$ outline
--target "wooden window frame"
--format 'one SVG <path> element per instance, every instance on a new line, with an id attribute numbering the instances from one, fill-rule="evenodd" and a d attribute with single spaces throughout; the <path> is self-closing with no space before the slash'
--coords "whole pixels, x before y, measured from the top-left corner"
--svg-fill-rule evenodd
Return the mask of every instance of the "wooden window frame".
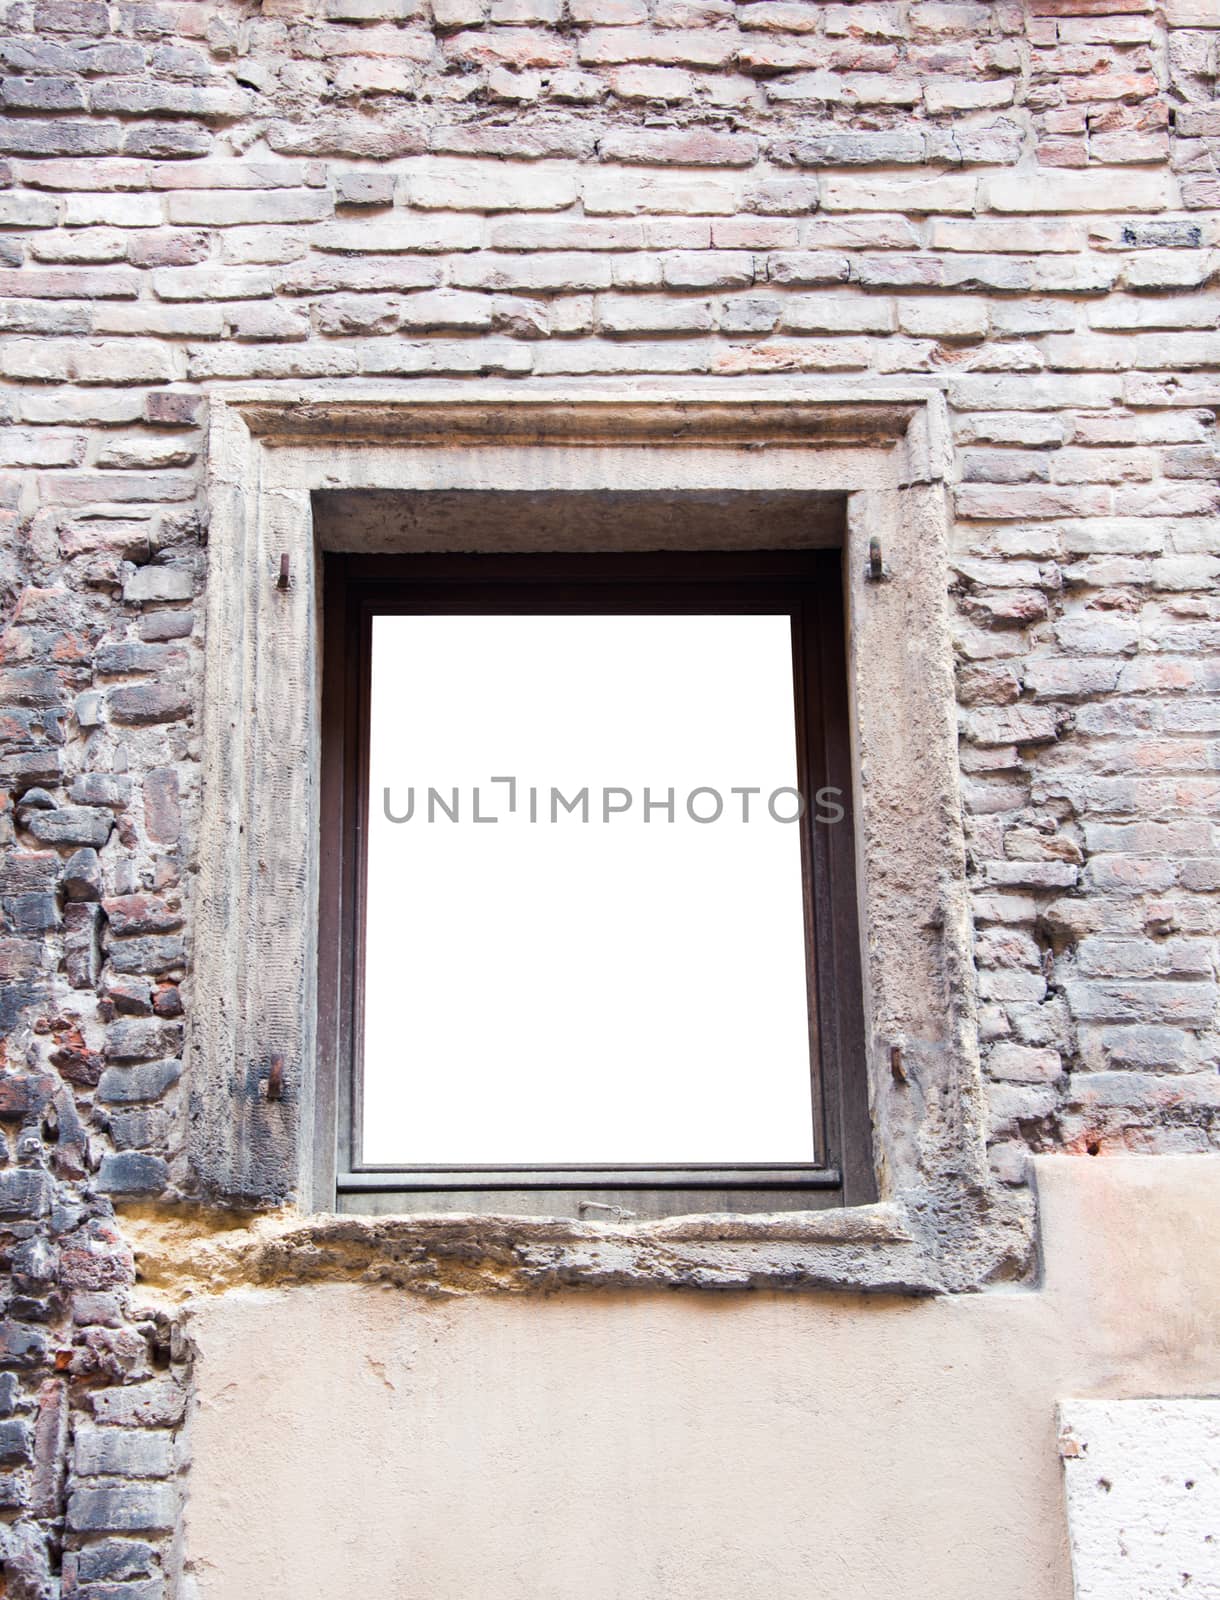
<path id="1" fill-rule="evenodd" d="M 384 555 L 325 554 L 324 578 L 318 1042 L 336 1086 L 337 1203 L 350 1209 L 406 1211 L 488 1209 L 509 1213 L 662 1215 L 696 1212 L 799 1210 L 866 1203 L 877 1197 L 867 1083 L 855 869 L 842 562 L 840 549 L 770 552 L 643 554 Z M 799 787 L 808 800 L 827 787 L 838 790 L 846 813 L 837 825 L 820 824 L 810 803 L 800 824 L 816 1161 L 807 1165 L 384 1167 L 359 1160 L 363 911 L 372 616 L 380 614 L 544 614 L 790 613 L 792 626 Z"/>

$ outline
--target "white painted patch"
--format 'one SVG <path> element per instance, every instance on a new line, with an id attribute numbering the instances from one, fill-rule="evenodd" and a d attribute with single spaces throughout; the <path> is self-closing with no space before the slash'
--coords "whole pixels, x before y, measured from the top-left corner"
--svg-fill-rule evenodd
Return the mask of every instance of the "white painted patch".
<path id="1" fill-rule="evenodd" d="M 1070 1400 L 1060 1405 L 1060 1450 L 1064 1463 L 1075 1600 L 1220 1600 L 1220 1399 L 1151 1399 L 1110 1401 Z"/>

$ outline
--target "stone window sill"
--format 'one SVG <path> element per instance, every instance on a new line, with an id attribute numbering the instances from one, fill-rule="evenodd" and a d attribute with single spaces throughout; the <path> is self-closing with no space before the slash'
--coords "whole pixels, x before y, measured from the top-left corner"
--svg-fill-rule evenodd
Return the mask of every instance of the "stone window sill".
<path id="1" fill-rule="evenodd" d="M 968 1281 L 959 1269 L 950 1275 L 912 1227 L 901 1206 L 886 1202 L 851 1209 L 759 1215 L 719 1214 L 625 1223 L 491 1215 L 379 1217 L 277 1213 L 235 1220 L 232 1229 L 216 1228 L 216 1218 L 133 1207 L 128 1219 L 143 1284 L 177 1299 L 238 1286 L 280 1287 L 322 1281 L 357 1281 L 438 1296 L 483 1292 L 524 1293 L 560 1289 L 836 1290 L 909 1296 L 980 1287 L 988 1269 L 978 1258 Z"/>

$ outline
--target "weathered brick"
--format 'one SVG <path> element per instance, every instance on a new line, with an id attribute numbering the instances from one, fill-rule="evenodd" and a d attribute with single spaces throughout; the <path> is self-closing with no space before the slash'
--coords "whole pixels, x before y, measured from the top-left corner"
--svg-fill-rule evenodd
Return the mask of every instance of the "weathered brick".
<path id="1" fill-rule="evenodd" d="M 883 132 L 858 131 L 835 127 L 802 133 L 800 137 L 773 145 L 769 152 L 774 159 L 804 167 L 885 166 L 921 163 L 925 156 L 925 135 L 918 129 Z"/>
<path id="2" fill-rule="evenodd" d="M 146 397 L 143 408 L 143 419 L 151 425 L 182 426 L 192 426 L 200 420 L 205 402 L 201 396 L 187 392 L 160 391 L 151 393 Z"/>
<path id="3" fill-rule="evenodd" d="M 51 335 L 88 334 L 94 324 L 96 308 L 86 305 L 67 305 L 34 300 L 22 300 L 13 298 L 0 305 L 0 332 Z M 7 461 L 5 464 L 27 464 Z"/>
<path id="4" fill-rule="evenodd" d="M 60 218 L 60 204 L 56 201 L 37 194 L 16 193 L 12 194 L 0 194 L 0 227 L 25 228 L 54 228 Z"/>
<path id="5" fill-rule="evenodd" d="M 24 1419 L 15 1418 L 0 1422 L 0 1465 L 8 1466 L 19 1465 L 30 1460 L 32 1452 L 32 1440 L 29 1425 Z"/>
<path id="6" fill-rule="evenodd" d="M 127 268 L 115 268 L 73 272 L 23 269 L 17 272 L 0 267 L 0 295 L 37 299 L 133 299 L 139 294 L 140 278 L 138 273 Z"/>
<path id="7" fill-rule="evenodd" d="M 960 252 L 1075 253 L 1084 246 L 1084 228 L 1078 219 L 1062 220 L 980 217 L 936 217 L 929 223 L 929 243 L 933 249 Z"/>
<path id="8" fill-rule="evenodd" d="M 121 124 L 115 122 L 99 122 L 91 123 L 62 120 L 44 121 L 18 117 L 0 117 L 0 153 L 39 157 L 108 155 L 119 150 Z"/>
<path id="9" fill-rule="evenodd" d="M 553 73 L 550 78 L 550 98 L 561 104 L 568 103 L 580 105 L 594 103 L 604 98 L 607 91 L 607 84 L 594 74 L 571 70 L 561 70 Z"/>
<path id="10" fill-rule="evenodd" d="M 101 882 L 100 865 L 96 850 L 90 846 L 75 851 L 64 866 L 62 882 L 64 892 L 71 901 L 95 901 L 101 899 Z"/>
<path id="11" fill-rule="evenodd" d="M 750 135 L 719 133 L 704 129 L 687 130 L 611 129 L 598 141 L 598 154 L 603 161 L 616 161 L 628 164 L 689 167 L 749 167 L 757 160 L 759 142 Z"/>
<path id="12" fill-rule="evenodd" d="M 186 189 L 269 188 L 306 186 L 321 187 L 325 185 L 325 169 L 320 165 L 250 160 L 193 161 L 188 167 L 175 162 L 114 161 L 100 172 L 96 165 L 74 162 L 43 163 L 25 181 L 48 187 L 76 190 L 97 188 L 182 190 Z"/>
<path id="13" fill-rule="evenodd" d="M 6 79 L 0 87 L 0 105 L 7 109 L 53 112 L 83 110 L 87 106 L 83 86 L 72 79 L 47 77 L 23 77 L 14 76 Z"/>
<path id="14" fill-rule="evenodd" d="M 335 178 L 335 201 L 337 205 L 353 207 L 387 207 L 394 203 L 394 180 L 391 175 L 353 171 L 337 174 Z"/>
<path id="15" fill-rule="evenodd" d="M 96 465 L 102 468 L 145 470 L 190 465 L 196 458 L 198 453 L 192 440 L 156 438 L 140 436 L 115 439 L 96 454 Z"/>
<path id="16" fill-rule="evenodd" d="M 50 231 L 29 242 L 29 253 L 38 262 L 67 262 L 100 263 L 126 260 L 128 249 L 128 235 L 118 228 L 90 228 L 84 230 L 63 232 L 56 230 Z"/>
<path id="17" fill-rule="evenodd" d="M 98 1189 L 104 1193 L 116 1195 L 145 1195 L 161 1193 L 168 1185 L 169 1169 L 164 1159 L 153 1154 L 133 1151 L 124 1151 L 104 1155 L 96 1180 Z"/>
<path id="18" fill-rule="evenodd" d="M 177 1509 L 177 1497 L 172 1485 L 125 1483 L 111 1487 L 74 1487 L 69 1500 L 67 1518 L 69 1528 L 77 1532 L 164 1531 L 174 1527 Z"/>
<path id="19" fill-rule="evenodd" d="M 786 297 L 780 304 L 781 326 L 785 332 L 808 333 L 888 333 L 894 326 L 894 304 L 886 298 L 822 294 L 806 295 L 797 294 Z"/>
<path id="20" fill-rule="evenodd" d="M 101 35 L 108 31 L 107 8 L 100 0 L 39 0 L 33 9 L 33 23 L 38 32 L 84 35 Z"/>
<path id="21" fill-rule="evenodd" d="M 415 375 L 419 374 L 522 373 L 531 370 L 532 358 L 529 350 L 506 340 L 496 341 L 489 339 L 475 345 L 453 341 L 439 341 L 413 343 L 401 340 L 368 341 L 359 348 L 359 371 L 370 374 Z"/>
<path id="22" fill-rule="evenodd" d="M 181 1063 L 175 1059 L 122 1067 L 109 1067 L 104 1070 L 97 1085 L 97 1097 L 100 1102 L 110 1104 L 128 1104 L 157 1100 L 178 1081 L 181 1071 Z M 114 948 L 110 954 L 113 961 Z"/>
<path id="23" fill-rule="evenodd" d="M 101 960 L 100 947 L 101 915 L 100 906 L 90 902 L 80 902 L 67 905 L 64 910 L 64 944 L 65 964 L 70 985 L 77 989 L 90 989 L 96 985 Z"/>
<path id="24" fill-rule="evenodd" d="M 460 330 L 479 331 L 491 326 L 491 304 L 486 296 L 454 290 L 439 290 L 409 295 L 397 304 L 397 325 L 405 329 L 424 330 Z"/>
<path id="25" fill-rule="evenodd" d="M 164 221 L 164 203 L 160 196 L 129 193 L 67 195 L 63 201 L 62 224 L 68 228 L 88 228 L 100 226 L 112 226 L 122 228 L 158 228 Z"/>
<path id="26" fill-rule="evenodd" d="M 406 216 L 382 219 L 372 222 L 338 222 L 321 226 L 314 235 L 313 243 L 319 250 L 354 255 L 478 250 L 483 240 L 483 225 L 478 218 L 460 215 L 422 217 Z"/>
<path id="27" fill-rule="evenodd" d="M 0 863 L 0 894 L 5 895 L 54 890 L 59 877 L 59 857 L 52 851 L 10 851 Z"/>
<path id="28" fill-rule="evenodd" d="M 121 1427 L 101 1427 L 86 1423 L 77 1423 L 74 1439 L 74 1464 L 76 1473 L 82 1477 L 115 1476 L 138 1478 L 167 1478 L 173 1471 L 173 1441 L 171 1433 L 161 1430 L 138 1431 Z"/>
<path id="29" fill-rule="evenodd" d="M 497 220 L 490 225 L 488 240 L 491 251 L 561 251 L 576 252 L 610 250 L 614 251 L 643 249 L 646 242 L 646 223 L 635 219 L 596 219 L 523 216 L 509 220 Z"/>
<path id="30" fill-rule="evenodd" d="M 620 172 L 608 166 L 586 176 L 581 186 L 585 213 L 592 215 L 631 215 L 650 212 L 701 215 L 729 215 L 739 210 L 739 181 L 723 175 L 714 176 L 699 171 L 658 174 L 627 169 Z"/>
<path id="31" fill-rule="evenodd" d="M 268 271 L 252 268 L 202 266 L 158 269 L 152 273 L 152 288 L 157 297 L 163 300 L 237 300 L 270 297 L 274 292 L 274 279 Z"/>
<path id="32" fill-rule="evenodd" d="M 454 262 L 452 270 L 454 283 L 462 287 L 511 292 L 561 292 L 594 290 L 608 288 L 612 280 L 611 265 L 604 256 L 562 252 L 550 252 L 539 256 L 499 255 L 484 253 Z"/>
<path id="33" fill-rule="evenodd" d="M 5 909 L 12 931 L 19 933 L 36 933 L 53 930 L 59 923 L 59 910 L 54 896 L 45 894 L 10 896 L 5 902 Z"/>
<path id="34" fill-rule="evenodd" d="M 183 266 L 196 264 L 206 259 L 210 250 L 210 238 L 203 230 L 184 231 L 156 230 L 143 232 L 127 239 L 127 259 L 134 267 L 149 268 L 164 266 Z"/>
<path id="35" fill-rule="evenodd" d="M 143 121 L 127 126 L 122 137 L 122 150 L 125 155 L 160 160 L 188 160 L 207 155 L 212 148 L 214 135 L 207 128 L 196 123 Z"/>
<path id="36" fill-rule="evenodd" d="M 135 1109 L 111 1111 L 108 1115 L 110 1137 L 117 1150 L 142 1150 L 164 1148 L 172 1120 L 165 1111 L 155 1106 L 142 1106 Z"/>
<path id="37" fill-rule="evenodd" d="M 53 707 L 58 705 L 62 697 L 62 685 L 57 671 L 42 667 L 0 666 L 0 702 L 10 702 L 18 706 Z"/>
<path id="38" fill-rule="evenodd" d="M 755 279 L 754 257 L 747 252 L 709 251 L 673 253 L 662 258 L 662 280 L 668 287 L 682 289 L 739 288 L 749 286 Z"/>
<path id="39" fill-rule="evenodd" d="M 176 377 L 177 369 L 173 351 L 144 340 L 100 341 L 89 344 L 62 342 L 51 344 L 36 340 L 13 340 L 0 348 L 0 371 L 11 378 L 47 382 L 75 382 L 87 384 L 117 384 L 158 382 Z"/>
<path id="40" fill-rule="evenodd" d="M 174 721 L 187 717 L 191 711 L 191 700 L 182 688 L 153 684 L 112 687 L 106 695 L 110 718 L 117 723 L 150 724 Z"/>
<path id="41" fill-rule="evenodd" d="M 1065 983 L 1064 990 L 1073 1016 L 1082 1021 L 1170 1023 L 1181 1026 L 1206 1026 L 1214 1015 L 1218 991 L 1212 982 L 1165 982 L 1076 980 Z M 1116 1093 L 1138 1095 L 1138 1086 L 1131 1082 L 1132 1075 L 1126 1075 L 1127 1083 L 1112 1085 Z M 1177 1087 L 1182 1080 L 1174 1076 L 1166 1081 L 1166 1092 L 1183 1092 Z"/>
<path id="42" fill-rule="evenodd" d="M 405 290 L 433 286 L 440 282 L 442 275 L 439 263 L 417 257 L 391 255 L 363 260 L 325 260 L 317 265 L 312 261 L 287 269 L 276 276 L 276 292 L 283 295 L 335 295 Z"/>
<path id="43" fill-rule="evenodd" d="M 123 1539 L 103 1539 L 83 1546 L 75 1555 L 77 1578 L 84 1583 L 100 1582 L 115 1583 L 134 1578 L 146 1577 L 155 1569 L 157 1552 L 154 1546 L 143 1541 Z"/>
<path id="44" fill-rule="evenodd" d="M 249 189 L 197 190 L 169 194 L 165 202 L 167 221 L 178 226 L 229 227 L 246 224 L 272 225 L 313 222 L 328 218 L 333 212 L 333 202 L 327 191 L 305 188 L 299 189 L 275 188 L 261 191 Z"/>
<path id="45" fill-rule="evenodd" d="M 846 282 L 851 272 L 851 262 L 846 255 L 833 252 L 781 252 L 770 255 L 767 264 L 767 278 L 773 283 L 785 286 L 810 286 Z"/>
<path id="46" fill-rule="evenodd" d="M 180 793 L 177 772 L 172 768 L 154 768 L 143 779 L 143 797 L 145 826 L 148 836 L 153 842 L 169 845 L 177 844 L 181 828 Z"/>
<path id="47" fill-rule="evenodd" d="M 218 348 L 188 347 L 189 375 L 193 382 L 209 378 L 247 378 L 340 377 L 354 373 L 358 366 L 356 354 L 349 350 L 322 350 L 305 347 L 275 348 L 264 345 L 227 345 Z"/>
<path id="48" fill-rule="evenodd" d="M 92 107 L 95 112 L 112 112 L 128 115 L 172 114 L 193 117 L 202 120 L 232 120 L 242 116 L 251 109 L 253 101 L 249 91 L 234 87 L 180 85 L 150 80 L 100 82 L 92 91 Z"/>
<path id="49" fill-rule="evenodd" d="M 104 1053 L 108 1060 L 125 1062 L 144 1061 L 173 1054 L 180 1050 L 182 1042 L 182 1029 L 180 1025 L 161 1021 L 139 1019 L 113 1023 L 107 1031 Z M 117 902 L 108 900 L 105 905 L 108 912 Z"/>
<path id="50" fill-rule="evenodd" d="M 427 135 L 412 122 L 383 118 L 374 118 L 359 112 L 315 115 L 301 122 L 273 121 L 267 126 L 265 138 L 270 149 L 282 154 L 322 156 L 332 155 L 348 158 L 392 159 L 421 154 L 427 147 Z"/>
<path id="51" fill-rule="evenodd" d="M 49 1174 L 41 1170 L 9 1169 L 0 1172 L 0 1219 L 8 1220 L 41 1217 L 49 1210 L 53 1197 L 53 1185 Z M 0 1360 L 4 1350 L 0 1347 Z"/>
<path id="52" fill-rule="evenodd" d="M 1119 395 L 1121 386 L 1111 378 L 1094 376 L 1080 377 L 1046 376 L 1039 374 L 979 374 L 962 374 L 951 379 L 949 389 L 952 403 L 964 410 L 992 409 L 1001 410 L 1043 410 L 1075 407 L 1102 408 L 1113 405 Z"/>
<path id="53" fill-rule="evenodd" d="M 913 335 L 957 339 L 974 339 L 983 337 L 988 329 L 988 312 L 985 302 L 963 296 L 950 299 L 931 297 L 901 301 L 898 306 L 898 326 L 902 331 Z"/>
<path id="54" fill-rule="evenodd" d="M 980 192 L 980 202 L 988 209 L 1009 213 L 1114 211 L 1116 181 L 1121 187 L 1123 211 L 1154 211 L 1167 209 L 1174 203 L 1167 175 L 1124 171 L 1118 178 L 1104 170 L 1078 174 L 1051 172 L 1002 174 L 984 180 Z"/>
<path id="55" fill-rule="evenodd" d="M 890 106 L 913 107 L 921 102 L 921 84 L 918 77 L 894 70 L 893 51 L 876 52 L 883 59 L 862 59 L 860 64 L 881 67 L 886 70 L 837 73 L 826 70 L 814 70 L 767 83 L 765 91 L 768 100 L 775 102 L 796 101 L 857 107 Z M 815 64 L 819 58 L 817 51 L 781 44 L 760 48 L 748 45 L 739 52 L 742 67 L 768 73 L 776 65 Z"/>
<path id="56" fill-rule="evenodd" d="M 1003 1044 L 994 1048 L 987 1057 L 987 1071 L 990 1077 L 1013 1082 L 1036 1084 L 1054 1081 L 1062 1072 L 1062 1061 L 1059 1052 L 1051 1049 L 1039 1049 L 1016 1044 Z"/>
<path id="57" fill-rule="evenodd" d="M 183 965 L 185 958 L 185 947 L 183 939 L 176 935 L 120 938 L 112 941 L 108 953 L 108 958 L 115 971 L 130 973 L 165 973 Z"/>
<path id="58" fill-rule="evenodd" d="M 1057 721 L 1053 712 L 1045 708 L 1030 706 L 1011 706 L 1013 707 L 979 709 L 963 714 L 962 724 L 965 737 L 975 743 L 991 745 L 1006 745 L 1011 743 L 1025 745 L 1053 741 L 1058 735 Z"/>
<path id="59" fill-rule="evenodd" d="M 65 806 L 56 810 L 31 812 L 26 819 L 25 825 L 30 833 L 41 842 L 49 844 L 99 847 L 105 844 L 114 826 L 112 817 L 91 807 Z"/>
<path id="60" fill-rule="evenodd" d="M 424 210 L 447 211 L 558 211 L 575 202 L 578 179 L 569 167 L 541 162 L 518 171 L 495 162 L 475 162 L 437 155 L 412 167 L 407 176 L 407 190 L 411 205 Z"/>
<path id="61" fill-rule="evenodd" d="M 92 1405 L 94 1417 L 99 1424 L 144 1427 L 173 1427 L 182 1420 L 186 1397 L 182 1388 L 168 1380 L 149 1382 L 101 1390 L 93 1394 Z"/>
<path id="62" fill-rule="evenodd" d="M 733 57 L 736 41 L 732 34 L 712 29 L 667 29 L 649 30 L 625 28 L 593 29 L 580 40 L 579 59 L 583 65 L 609 65 L 632 62 L 651 62 L 708 67 L 724 65 Z"/>
<path id="63" fill-rule="evenodd" d="M 602 295 L 597 304 L 598 325 L 603 333 L 616 336 L 640 334 L 663 335 L 681 335 L 709 331 L 713 325 L 712 307 L 708 301 L 662 299 L 633 296 Z"/>
<path id="64" fill-rule="evenodd" d="M 977 185 L 975 178 L 954 175 L 941 178 L 826 178 L 821 187 L 821 205 L 827 211 L 889 211 L 914 214 L 973 212 Z"/>

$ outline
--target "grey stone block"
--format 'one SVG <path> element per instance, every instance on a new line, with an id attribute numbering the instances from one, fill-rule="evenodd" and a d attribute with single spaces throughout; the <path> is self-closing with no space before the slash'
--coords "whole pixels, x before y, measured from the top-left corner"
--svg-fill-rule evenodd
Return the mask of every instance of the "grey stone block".
<path id="1" fill-rule="evenodd" d="M 99 858 L 95 849 L 91 847 L 85 847 L 76 851 L 68 860 L 64 868 L 63 889 L 69 900 L 84 902 L 100 900 L 102 884 Z"/>
<path id="2" fill-rule="evenodd" d="M 128 1579 L 148 1576 L 154 1569 L 157 1553 L 155 1547 L 143 1541 L 119 1539 L 106 1539 L 83 1547 L 76 1555 L 77 1576 L 81 1582 L 121 1582 Z"/>
<path id="3" fill-rule="evenodd" d="M 93 1397 L 93 1411 L 97 1422 L 140 1427 L 173 1426 L 181 1420 L 185 1405 L 185 1395 L 181 1388 L 169 1381 L 155 1381 L 98 1391 Z"/>
<path id="4" fill-rule="evenodd" d="M 190 700 L 183 689 L 154 683 L 116 687 L 108 691 L 107 700 L 111 716 L 115 722 L 141 725 L 175 721 L 186 717 L 191 709 Z"/>
<path id="5" fill-rule="evenodd" d="M 173 1469 L 173 1438 L 169 1432 L 117 1427 L 103 1427 L 82 1423 L 77 1426 L 74 1443 L 74 1461 L 76 1473 L 84 1477 L 115 1475 L 136 1478 L 161 1478 L 169 1476 Z"/>
<path id="6" fill-rule="evenodd" d="M 8 1219 L 41 1217 L 48 1211 L 53 1197 L 54 1187 L 50 1174 L 41 1170 L 16 1168 L 0 1171 L 0 1218 Z"/>
<path id="7" fill-rule="evenodd" d="M 106 843 L 114 826 L 113 817 L 87 806 L 66 806 L 54 811 L 34 812 L 27 817 L 26 824 L 31 834 L 41 842 L 50 844 L 100 847 Z"/>
<path id="8" fill-rule="evenodd" d="M 122 1482 L 100 1487 L 77 1487 L 71 1494 L 68 1509 L 68 1527 L 77 1532 L 135 1531 L 164 1531 L 174 1527 L 177 1510 L 177 1494 L 172 1485 Z"/>
<path id="9" fill-rule="evenodd" d="M 160 974 L 185 963 L 185 943 L 180 935 L 150 936 L 111 940 L 108 954 L 115 971 L 130 974 Z"/>
<path id="10" fill-rule="evenodd" d="M 129 603 L 142 604 L 148 602 L 182 601 L 190 599 L 194 591 L 194 578 L 190 570 L 180 567 L 148 565 L 139 568 L 124 584 L 123 597 Z"/>
<path id="11" fill-rule="evenodd" d="M 154 1155 L 136 1152 L 123 1152 L 105 1155 L 96 1181 L 99 1191 L 112 1194 L 151 1194 L 163 1191 L 168 1181 L 168 1166 L 164 1160 Z"/>
<path id="12" fill-rule="evenodd" d="M 182 1064 L 176 1060 L 165 1060 L 127 1067 L 110 1067 L 102 1073 L 97 1089 L 98 1101 L 113 1104 L 128 1104 L 157 1099 L 179 1079 Z"/>
<path id="13" fill-rule="evenodd" d="M 12 1418 L 0 1422 L 0 1463 L 7 1466 L 27 1462 L 31 1455 L 31 1432 L 28 1424 L 24 1419 Z"/>

